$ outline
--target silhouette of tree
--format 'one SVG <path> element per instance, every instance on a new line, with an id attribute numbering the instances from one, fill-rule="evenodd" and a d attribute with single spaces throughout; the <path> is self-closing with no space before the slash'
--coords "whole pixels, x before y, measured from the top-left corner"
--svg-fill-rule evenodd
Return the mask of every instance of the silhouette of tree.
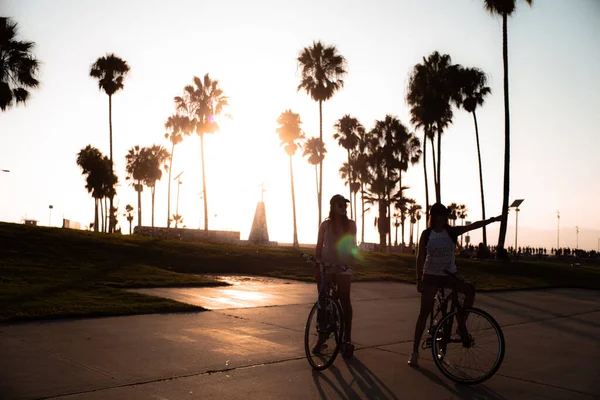
<path id="1" fill-rule="evenodd" d="M 0 16 L 0 109 L 4 111 L 19 103 L 25 104 L 30 95 L 29 89 L 34 89 L 39 87 L 40 83 L 37 78 L 39 67 L 39 62 L 35 57 L 33 53 L 35 43 L 31 41 L 23 41 L 17 40 L 18 24 L 11 19 Z"/>
<path id="2" fill-rule="evenodd" d="M 294 185 L 292 159 L 300 145 L 299 143 L 304 137 L 300 127 L 301 123 L 300 116 L 288 109 L 279 116 L 277 123 L 279 126 L 276 131 L 280 139 L 280 145 L 283 146 L 285 151 L 289 155 L 289 160 L 291 187 L 293 212 L 293 244 L 296 248 L 299 244 L 297 234 L 296 211 Z"/>
<path id="3" fill-rule="evenodd" d="M 128 175 L 126 179 L 132 181 L 132 185 L 138 194 L 138 207 L 137 211 L 138 217 L 138 226 L 142 226 L 142 212 L 141 193 L 143 190 L 144 182 L 147 178 L 148 168 L 148 148 L 141 148 L 138 144 L 129 150 L 126 156 L 126 170 Z"/>
<path id="4" fill-rule="evenodd" d="M 318 137 L 312 137 L 307 139 L 304 145 L 303 157 L 308 157 L 308 163 L 315 166 L 316 188 L 317 200 L 317 204 L 319 204 L 319 185 L 318 170 L 318 166 L 324 158 L 327 151 L 325 147 L 323 142 Z M 317 225 L 320 225 L 321 221 L 319 220 Z"/>
<path id="5" fill-rule="evenodd" d="M 484 0 L 484 7 L 490 14 L 501 16 L 503 23 L 503 61 L 504 83 L 505 132 L 504 177 L 502 217 L 499 233 L 498 248 L 502 250 L 504 249 L 505 240 L 507 228 L 507 221 L 509 201 L 510 177 L 510 126 L 509 103 L 508 66 L 508 49 L 507 22 L 508 16 L 511 16 L 516 9 L 516 0 Z M 531 5 L 533 0 L 524 0 L 527 4 Z M 499 254 L 505 254 L 501 250 Z"/>
<path id="6" fill-rule="evenodd" d="M 125 212 L 124 217 L 125 215 L 129 224 L 129 233 L 131 236 L 132 232 L 132 222 L 134 218 L 132 213 L 134 210 L 133 206 L 132 206 L 129 204 L 127 204 L 125 208 L 126 214 Z"/>
<path id="7" fill-rule="evenodd" d="M 153 145 L 152 147 L 146 148 L 147 156 L 147 168 L 144 181 L 144 184 L 150 188 L 152 200 L 152 213 L 151 226 L 154 227 L 155 194 L 156 182 L 162 178 L 162 169 L 169 170 L 169 168 L 165 163 L 170 158 L 170 154 L 163 146 L 157 145 Z"/>
<path id="8" fill-rule="evenodd" d="M 465 68 L 460 71 L 461 106 L 464 110 L 472 114 L 474 119 L 479 170 L 480 186 L 482 210 L 482 220 L 486 220 L 485 213 L 485 203 L 482 168 L 479 134 L 476 112 L 477 107 L 484 104 L 484 98 L 491 93 L 491 89 L 487 85 L 487 78 L 484 72 L 476 68 Z M 484 225 L 483 230 L 483 243 L 487 248 L 487 235 L 486 228 Z"/>
<path id="9" fill-rule="evenodd" d="M 219 131 L 219 126 L 216 117 L 222 114 L 223 110 L 228 104 L 228 98 L 220 87 L 218 80 L 212 80 L 207 73 L 203 79 L 193 77 L 193 85 L 185 86 L 183 95 L 174 98 L 178 111 L 189 118 L 196 133 L 200 138 L 202 173 L 202 181 L 204 208 L 204 230 L 208 230 L 208 200 L 206 185 L 205 163 L 204 150 L 204 136 Z"/>
<path id="10" fill-rule="evenodd" d="M 167 228 L 170 227 L 171 218 L 170 217 L 171 183 L 172 168 L 175 146 L 183 141 L 183 136 L 191 134 L 191 122 L 187 116 L 176 114 L 168 118 L 165 124 L 165 128 L 167 129 L 167 133 L 165 133 L 165 138 L 169 140 L 172 146 L 169 169 L 168 170 L 169 174 L 168 183 L 168 200 L 167 223 Z"/>
<path id="11" fill-rule="evenodd" d="M 108 96 L 109 102 L 109 128 L 110 156 L 111 170 L 114 169 L 113 164 L 113 145 L 112 122 L 112 96 L 118 91 L 124 89 L 124 80 L 130 70 L 128 63 L 113 53 L 97 59 L 95 63 L 91 66 L 90 72 L 90 76 L 97 79 L 99 90 L 103 90 Z M 109 232 L 113 233 L 114 229 L 112 221 L 116 220 L 114 214 L 113 197 L 110 198 L 110 219 L 111 223 L 109 227 Z"/>
<path id="12" fill-rule="evenodd" d="M 319 139 L 323 142 L 322 123 L 322 103 L 332 98 L 335 93 L 343 87 L 346 73 L 346 60 L 333 45 L 329 46 L 325 45 L 320 41 L 314 41 L 312 46 L 303 48 L 300 53 L 297 59 L 298 65 L 301 69 L 301 81 L 296 91 L 303 90 L 315 101 L 319 104 L 319 118 L 320 123 L 319 130 Z M 322 220 L 322 213 L 323 161 L 321 160 L 319 167 L 319 203 L 318 212 L 319 224 Z"/>
<path id="13" fill-rule="evenodd" d="M 334 126 L 337 132 L 333 136 L 334 139 L 338 141 L 339 145 L 347 151 L 347 165 L 349 169 L 346 178 L 350 193 L 350 198 L 351 202 L 350 206 L 351 212 L 351 219 L 354 219 L 354 215 L 352 207 L 352 184 L 354 181 L 354 175 L 351 170 L 352 166 L 350 162 L 351 154 L 358 144 L 358 134 L 365 129 L 356 118 L 349 116 L 351 115 L 346 114 L 336 122 Z"/>

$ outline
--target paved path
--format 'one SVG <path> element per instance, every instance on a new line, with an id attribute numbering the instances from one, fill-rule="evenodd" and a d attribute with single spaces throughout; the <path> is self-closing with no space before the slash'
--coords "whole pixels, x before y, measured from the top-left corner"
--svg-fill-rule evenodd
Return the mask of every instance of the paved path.
<path id="1" fill-rule="evenodd" d="M 418 307 L 418 296 L 413 286 L 395 283 L 355 283 L 353 287 L 355 358 L 349 362 L 339 358 L 331 369 L 322 373 L 313 372 L 304 358 L 303 333 L 305 320 L 316 294 L 314 285 L 266 279 L 238 279 L 232 287 L 197 289 L 159 289 L 143 291 L 207 307 L 213 311 L 195 313 L 151 315 L 0 325 L 0 399 L 65 398 L 74 399 L 375 399 L 600 399 L 600 306 L 598 292 L 566 289 L 478 294 L 477 305 L 491 313 L 503 327 L 507 345 L 506 357 L 498 374 L 483 384 L 473 387 L 457 385 L 443 377 L 432 362 L 429 353 L 422 352 L 421 368 L 413 369 L 405 365 L 412 345 L 411 338 Z"/>

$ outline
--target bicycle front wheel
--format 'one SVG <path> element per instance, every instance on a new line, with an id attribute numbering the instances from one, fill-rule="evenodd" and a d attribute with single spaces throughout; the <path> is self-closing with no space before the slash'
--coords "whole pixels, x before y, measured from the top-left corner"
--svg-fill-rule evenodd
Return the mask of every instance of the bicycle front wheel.
<path id="1" fill-rule="evenodd" d="M 435 364 L 446 377 L 458 383 L 469 384 L 476 384 L 487 380 L 497 372 L 503 360 L 505 352 L 505 343 L 503 334 L 499 325 L 489 313 L 476 308 L 453 312 L 445 316 L 437 326 L 432 338 L 432 351 Z"/>
<path id="2" fill-rule="evenodd" d="M 323 298 L 315 303 L 310 313 L 306 324 L 305 333 L 305 353 L 308 361 L 315 370 L 323 370 L 329 367 L 335 360 L 339 352 L 342 339 L 343 325 L 342 312 L 338 303 L 328 296 Z"/>

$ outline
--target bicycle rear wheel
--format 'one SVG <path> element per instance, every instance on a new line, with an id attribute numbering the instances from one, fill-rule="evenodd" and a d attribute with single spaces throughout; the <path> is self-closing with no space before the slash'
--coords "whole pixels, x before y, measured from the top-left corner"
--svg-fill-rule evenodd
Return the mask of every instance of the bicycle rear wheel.
<path id="1" fill-rule="evenodd" d="M 328 296 L 316 302 L 311 311 L 308 317 L 305 330 L 305 353 L 308 361 L 315 370 L 323 370 L 329 367 L 335 360 L 339 352 L 342 339 L 343 325 L 342 312 L 339 304 Z"/>
<path id="2" fill-rule="evenodd" d="M 435 364 L 446 377 L 458 383 L 469 384 L 475 384 L 483 382 L 495 374 L 503 361 L 505 350 L 505 343 L 503 334 L 499 325 L 487 312 L 474 308 L 452 312 L 442 319 L 436 328 L 432 340 L 432 351 Z M 464 325 L 460 325 L 460 320 L 464 320 Z"/>

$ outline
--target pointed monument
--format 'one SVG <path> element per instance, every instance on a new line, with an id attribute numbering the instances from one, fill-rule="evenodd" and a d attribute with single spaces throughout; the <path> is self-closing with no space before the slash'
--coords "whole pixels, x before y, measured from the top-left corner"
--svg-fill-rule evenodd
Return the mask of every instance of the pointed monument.
<path id="1" fill-rule="evenodd" d="M 253 244 L 269 244 L 269 238 L 267 226 L 266 216 L 266 212 L 264 200 L 264 191 L 265 193 L 264 183 L 260 185 L 261 187 L 261 201 L 258 202 L 256 208 L 253 222 L 248 241 Z"/>

